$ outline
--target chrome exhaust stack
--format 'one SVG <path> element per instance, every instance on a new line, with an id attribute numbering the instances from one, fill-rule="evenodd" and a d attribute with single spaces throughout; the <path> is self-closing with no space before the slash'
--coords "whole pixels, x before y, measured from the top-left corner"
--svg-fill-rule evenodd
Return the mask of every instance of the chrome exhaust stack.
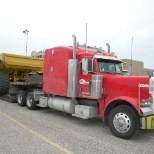
<path id="1" fill-rule="evenodd" d="M 73 36 L 73 59 L 76 59 L 76 37 L 73 33 L 72 38 Z"/>
<path id="2" fill-rule="evenodd" d="M 78 83 L 78 63 L 79 63 L 77 59 L 76 58 L 76 37 L 73 33 L 72 38 L 73 36 L 73 59 L 69 59 L 68 62 L 68 86 L 67 93 L 67 97 L 74 98 L 76 98 L 78 95 L 78 85 L 77 87 Z"/>
<path id="3" fill-rule="evenodd" d="M 110 46 L 107 42 L 106 45 L 108 48 L 108 53 L 110 53 Z"/>

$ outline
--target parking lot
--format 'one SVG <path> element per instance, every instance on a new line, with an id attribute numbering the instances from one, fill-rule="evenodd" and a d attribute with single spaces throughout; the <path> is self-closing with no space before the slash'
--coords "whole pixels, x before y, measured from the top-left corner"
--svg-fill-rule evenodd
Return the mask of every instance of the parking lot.
<path id="1" fill-rule="evenodd" d="M 111 153 L 118 154 L 154 154 L 154 131 L 141 130 L 138 135 L 128 140 L 121 139 L 116 137 L 112 135 L 108 127 L 103 128 L 102 125 L 101 118 L 97 118 L 86 120 L 80 119 L 64 113 L 47 108 L 39 108 L 34 111 L 29 110 L 25 107 L 20 107 L 15 103 L 10 103 L 0 99 L 0 154 L 25 154 L 29 153 L 42 154 L 46 153 L 57 154 L 65 153 L 68 154 L 113 154 Z"/>

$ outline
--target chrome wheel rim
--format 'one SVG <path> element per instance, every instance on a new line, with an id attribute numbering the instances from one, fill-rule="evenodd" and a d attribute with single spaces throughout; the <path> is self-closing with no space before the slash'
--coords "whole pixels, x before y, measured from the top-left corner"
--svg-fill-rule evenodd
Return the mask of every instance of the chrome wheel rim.
<path id="1" fill-rule="evenodd" d="M 19 94 L 18 97 L 18 103 L 21 104 L 22 100 L 22 95 Z"/>
<path id="2" fill-rule="evenodd" d="M 113 121 L 114 126 L 118 132 L 123 133 L 125 133 L 129 131 L 131 126 L 131 122 L 129 117 L 124 113 L 119 113 L 115 115 Z"/>
<path id="3" fill-rule="evenodd" d="M 32 104 L 32 100 L 31 96 L 28 96 L 27 100 L 27 104 L 30 108 Z"/>

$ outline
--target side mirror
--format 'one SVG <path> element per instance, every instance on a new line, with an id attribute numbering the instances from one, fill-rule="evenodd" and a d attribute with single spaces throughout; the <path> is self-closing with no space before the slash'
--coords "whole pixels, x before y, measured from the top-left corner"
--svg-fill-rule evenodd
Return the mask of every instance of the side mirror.
<path id="1" fill-rule="evenodd" d="M 85 75 L 89 74 L 88 73 L 88 59 L 87 58 L 83 58 L 82 61 L 82 73 Z"/>
<path id="2" fill-rule="evenodd" d="M 147 71 L 147 73 L 149 77 L 149 78 L 154 77 L 154 72 L 151 72 Z"/>

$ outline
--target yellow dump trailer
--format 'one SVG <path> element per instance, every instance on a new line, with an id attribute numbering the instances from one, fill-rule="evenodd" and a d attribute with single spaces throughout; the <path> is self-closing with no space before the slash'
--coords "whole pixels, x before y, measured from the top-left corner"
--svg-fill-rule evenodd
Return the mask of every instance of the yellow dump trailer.
<path id="1" fill-rule="evenodd" d="M 42 71 L 43 65 L 43 58 L 38 58 L 27 56 L 18 55 L 5 53 L 1 53 L 0 56 L 0 71 L 6 72 L 9 73 L 11 82 L 12 81 L 21 81 L 25 80 L 26 75 L 31 72 L 34 71 Z"/>
<path id="2" fill-rule="evenodd" d="M 0 94 L 1 98 L 6 99 L 12 102 L 16 102 L 18 93 L 22 91 L 24 88 L 24 91 L 31 91 L 32 87 L 36 86 L 40 86 L 41 85 L 37 83 L 41 81 L 42 81 L 42 76 L 40 75 L 43 71 L 43 58 L 39 58 L 27 56 L 4 53 L 1 53 L 0 56 Z"/>

